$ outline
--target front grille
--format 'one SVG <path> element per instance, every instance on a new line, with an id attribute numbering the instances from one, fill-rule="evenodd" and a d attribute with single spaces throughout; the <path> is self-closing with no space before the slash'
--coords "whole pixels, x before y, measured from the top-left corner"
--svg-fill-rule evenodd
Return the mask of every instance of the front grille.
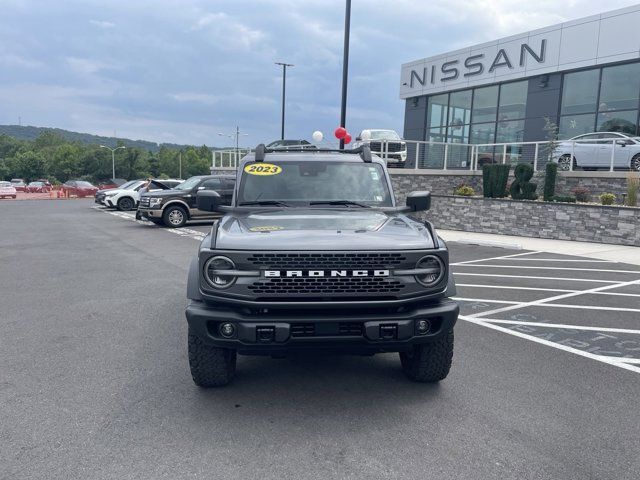
<path id="1" fill-rule="evenodd" d="M 140 206 L 147 207 L 149 207 L 150 203 L 150 199 L 146 197 L 142 197 L 140 200 Z"/>
<path id="2" fill-rule="evenodd" d="M 355 322 L 343 322 L 339 323 L 329 322 L 323 322 L 321 323 L 292 323 L 290 326 L 290 333 L 291 337 L 311 337 L 316 336 L 320 337 L 325 336 L 363 336 L 363 324 Z"/>
<path id="3" fill-rule="evenodd" d="M 402 253 L 371 253 L 259 253 L 251 255 L 247 260 L 257 267 L 269 269 L 297 269 L 301 270 L 312 269 L 344 269 L 363 270 L 393 268 L 404 264 L 408 260 Z M 366 280 L 368 279 L 345 278 L 341 280 Z M 331 284 L 337 284 L 336 279 L 331 279 Z M 318 279 L 295 279 L 300 280 L 320 280 Z"/>
<path id="4" fill-rule="evenodd" d="M 306 337 L 315 335 L 315 324 L 311 323 L 302 323 L 300 324 L 291 324 L 290 329 L 290 333 L 292 337 Z"/>
<path id="5" fill-rule="evenodd" d="M 267 295 L 272 294 L 287 295 L 304 294 L 302 295 L 317 294 L 341 295 L 346 294 L 384 294 L 400 292 L 404 287 L 402 283 L 393 279 L 378 277 L 343 277 L 339 278 L 276 278 L 264 279 L 247 287 L 257 295 Z"/>
<path id="6" fill-rule="evenodd" d="M 380 152 L 378 153 L 387 152 L 398 152 L 404 150 L 402 144 L 398 142 L 387 142 L 385 145 L 381 142 L 370 142 L 370 149 L 374 152 Z"/>

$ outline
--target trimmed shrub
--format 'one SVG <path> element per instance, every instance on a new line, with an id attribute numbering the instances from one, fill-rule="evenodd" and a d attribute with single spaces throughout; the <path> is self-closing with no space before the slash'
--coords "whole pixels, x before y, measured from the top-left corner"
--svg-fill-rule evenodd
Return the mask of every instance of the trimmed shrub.
<path id="1" fill-rule="evenodd" d="M 554 197 L 555 193 L 556 180 L 558 167 L 557 163 L 553 162 L 546 163 L 545 172 L 545 180 L 543 194 L 543 199 L 546 201 L 552 201 Z"/>
<path id="2" fill-rule="evenodd" d="M 551 201 L 555 202 L 572 203 L 576 203 L 576 197 L 570 196 L 554 196 Z"/>
<path id="3" fill-rule="evenodd" d="M 454 195 L 465 196 L 472 196 L 476 195 L 474 190 L 471 186 L 462 184 L 464 185 L 459 185 L 454 191 Z"/>
<path id="4" fill-rule="evenodd" d="M 640 177 L 637 172 L 630 172 L 627 176 L 627 195 L 625 201 L 627 206 L 636 206 L 637 204 L 638 191 L 640 187 Z"/>
<path id="5" fill-rule="evenodd" d="M 571 190 L 571 192 L 575 196 L 577 201 L 580 202 L 589 202 L 591 197 L 591 193 L 590 190 L 585 187 L 579 186 Z"/>
<path id="6" fill-rule="evenodd" d="M 483 165 L 483 195 L 487 198 L 502 198 L 506 196 L 508 176 L 509 178 L 510 165 L 497 164 Z"/>
<path id="7" fill-rule="evenodd" d="M 537 183 L 529 182 L 529 181 L 533 176 L 534 171 L 532 166 L 528 164 L 522 163 L 517 165 L 514 171 L 515 178 L 511 185 L 510 191 L 512 199 L 520 200 L 524 199 L 529 200 L 535 200 L 538 196 L 535 192 L 537 188 Z"/>
<path id="8" fill-rule="evenodd" d="M 599 196 L 602 205 L 612 205 L 615 203 L 616 197 L 614 194 L 610 193 L 604 193 Z"/>

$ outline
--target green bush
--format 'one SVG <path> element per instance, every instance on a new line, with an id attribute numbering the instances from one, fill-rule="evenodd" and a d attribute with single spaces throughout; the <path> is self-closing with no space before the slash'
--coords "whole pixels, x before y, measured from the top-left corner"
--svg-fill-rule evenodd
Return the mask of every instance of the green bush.
<path id="1" fill-rule="evenodd" d="M 555 202 L 572 203 L 576 203 L 576 197 L 570 196 L 554 196 L 551 201 Z"/>
<path id="2" fill-rule="evenodd" d="M 545 179 L 543 195 L 543 199 L 546 201 L 552 201 L 555 194 L 555 190 L 557 173 L 558 167 L 557 163 L 553 162 L 546 163 L 545 172 Z"/>
<path id="3" fill-rule="evenodd" d="M 614 194 L 610 193 L 604 193 L 599 196 L 602 205 L 612 205 L 615 203 L 616 197 Z"/>
<path id="4" fill-rule="evenodd" d="M 537 188 L 537 184 L 529 181 L 533 176 L 534 171 L 532 165 L 522 163 L 517 165 L 514 171 L 515 178 L 511 185 L 510 189 L 511 197 L 517 200 L 525 199 L 526 200 L 534 200 L 538 197 L 535 192 Z"/>
<path id="5" fill-rule="evenodd" d="M 508 176 L 509 178 L 510 165 L 502 164 L 490 164 L 483 166 L 483 195 L 487 198 L 502 198 L 506 196 Z"/>
<path id="6" fill-rule="evenodd" d="M 465 196 L 472 196 L 476 195 L 474 190 L 471 186 L 465 185 L 459 185 L 454 191 L 454 195 Z"/>
<path id="7" fill-rule="evenodd" d="M 637 172 L 630 172 L 627 176 L 627 195 L 625 200 L 626 206 L 636 206 L 637 204 L 638 191 L 640 187 L 640 178 Z"/>

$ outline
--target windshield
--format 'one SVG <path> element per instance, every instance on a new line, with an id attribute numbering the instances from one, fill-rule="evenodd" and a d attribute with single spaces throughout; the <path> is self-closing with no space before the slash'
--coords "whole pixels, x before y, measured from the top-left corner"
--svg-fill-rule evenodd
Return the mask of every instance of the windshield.
<path id="1" fill-rule="evenodd" d="M 401 140 L 400 136 L 393 130 L 370 130 L 371 134 L 371 140 Z"/>
<path id="2" fill-rule="evenodd" d="M 196 176 L 197 177 L 192 177 L 188 179 L 182 183 L 174 187 L 174 189 L 179 190 L 189 190 L 195 187 L 201 181 L 202 177 Z"/>
<path id="3" fill-rule="evenodd" d="M 128 187 L 129 187 L 139 182 L 137 181 L 139 180 L 131 180 L 133 181 L 129 181 L 123 184 L 116 188 L 124 189 L 128 189 Z"/>
<path id="4" fill-rule="evenodd" d="M 130 184 L 126 186 L 121 186 L 120 189 L 129 190 L 133 190 L 145 183 L 147 183 L 143 181 L 132 181 L 134 182 L 130 182 Z"/>
<path id="5" fill-rule="evenodd" d="M 281 202 L 291 205 L 308 205 L 312 202 L 348 201 L 360 203 L 370 206 L 392 206 L 392 201 L 382 166 L 376 163 L 326 162 L 302 160 L 277 163 L 277 173 L 267 175 L 263 174 L 252 174 L 248 172 L 254 164 L 249 162 L 245 167 L 238 193 L 238 204 L 249 202 Z"/>
<path id="6" fill-rule="evenodd" d="M 90 183 L 85 181 L 78 181 L 76 182 L 77 186 L 84 187 L 92 187 L 94 186 Z"/>

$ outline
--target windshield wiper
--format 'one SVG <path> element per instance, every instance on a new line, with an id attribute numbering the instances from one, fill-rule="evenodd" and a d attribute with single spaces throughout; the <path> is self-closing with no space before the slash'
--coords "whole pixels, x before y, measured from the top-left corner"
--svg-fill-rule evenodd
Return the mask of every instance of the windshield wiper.
<path id="1" fill-rule="evenodd" d="M 289 207 L 291 206 L 283 202 L 272 200 L 263 200 L 261 201 L 255 201 L 245 202 L 239 203 L 239 206 L 249 206 L 253 205 L 260 206 L 272 206 Z"/>
<path id="2" fill-rule="evenodd" d="M 309 205 L 341 205 L 349 207 L 354 206 L 364 208 L 373 208 L 369 205 L 368 205 L 348 200 L 335 200 L 331 201 L 313 201 L 309 202 Z"/>

